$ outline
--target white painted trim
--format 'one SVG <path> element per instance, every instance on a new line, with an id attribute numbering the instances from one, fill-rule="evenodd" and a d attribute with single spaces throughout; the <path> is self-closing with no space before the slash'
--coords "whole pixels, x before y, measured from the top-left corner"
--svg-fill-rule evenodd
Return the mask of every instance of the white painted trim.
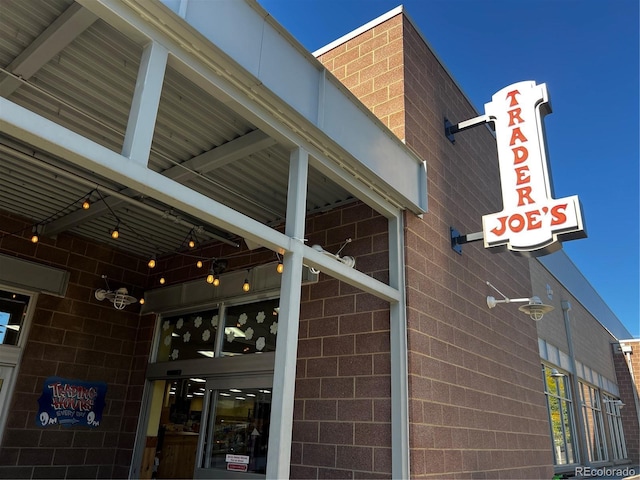
<path id="1" fill-rule="evenodd" d="M 274 369 L 270 429 L 267 458 L 266 477 L 285 480 L 289 478 L 292 436 L 298 337 L 300 313 L 301 287 L 301 275 L 303 259 L 301 249 L 284 254 L 284 269 L 280 295 L 280 311 Z M 290 153 L 290 162 L 287 202 L 286 233 L 293 238 L 301 238 L 304 234 L 306 212 L 304 206 L 306 202 L 306 191 L 308 171 L 308 153 L 299 148 Z"/>
<path id="2" fill-rule="evenodd" d="M 129 115 L 122 151 L 123 155 L 142 165 L 147 165 L 149 158 L 164 79 L 168 56 L 168 52 L 166 48 L 155 42 L 151 42 L 144 48 L 137 76 L 136 84 Z"/>
<path id="3" fill-rule="evenodd" d="M 399 6 L 361 26 L 354 30 L 346 34 L 325 46 L 311 53 L 313 56 L 317 57 L 352 39 L 365 32 L 404 12 L 403 4 Z"/>
<path id="4" fill-rule="evenodd" d="M 400 295 L 399 301 L 390 303 L 390 352 L 391 374 L 391 433 L 392 455 L 392 478 L 403 479 L 410 478 L 409 406 L 408 371 L 407 308 L 406 304 L 405 285 L 404 222 L 402 215 L 388 221 L 389 239 L 389 267 L 390 285 L 398 288 Z"/>

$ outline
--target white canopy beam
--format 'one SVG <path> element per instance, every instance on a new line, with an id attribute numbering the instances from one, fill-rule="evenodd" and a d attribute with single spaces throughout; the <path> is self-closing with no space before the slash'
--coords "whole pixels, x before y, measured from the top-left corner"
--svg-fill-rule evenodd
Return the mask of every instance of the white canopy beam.
<path id="1" fill-rule="evenodd" d="M 160 100 L 168 55 L 168 50 L 158 43 L 152 41 L 144 49 L 139 69 L 123 145 L 123 155 L 136 162 L 146 166 L 149 158 Z"/>
<path id="2" fill-rule="evenodd" d="M 258 129 L 247 134 L 230 141 L 218 147 L 214 148 L 187 161 L 164 170 L 161 174 L 176 181 L 185 182 L 190 178 L 197 176 L 195 172 L 206 173 L 225 164 L 259 151 L 272 145 L 276 142 Z M 116 211 L 130 203 L 123 199 L 111 198 L 108 206 L 103 203 L 96 205 L 89 210 L 77 210 L 51 222 L 44 226 L 43 234 L 50 236 L 69 230 L 83 223 L 106 214 L 110 209 Z M 133 189 L 123 189 L 117 193 L 131 198 L 140 194 Z"/>
<path id="3" fill-rule="evenodd" d="M 284 255 L 284 270 L 281 283 L 279 320 L 273 379 L 270 431 L 267 458 L 267 467 L 266 478 L 289 479 L 293 418 L 297 353 L 301 291 L 301 275 L 303 263 L 302 248 L 296 248 Z M 291 238 L 300 239 L 304 235 L 306 198 L 308 169 L 308 153 L 299 148 L 291 153 L 290 160 L 285 233 Z M 301 247 L 303 242 L 298 242 Z"/>
<path id="4" fill-rule="evenodd" d="M 101 145 L 20 106 L 4 98 L 0 98 L 0 130 L 45 152 L 60 157 L 77 166 L 110 179 L 206 222 L 275 251 L 283 250 L 287 252 L 300 248 L 306 264 L 375 296 L 390 302 L 398 302 L 401 298 L 399 290 L 347 266 L 333 258 L 319 252 L 277 231 L 185 186 L 124 157 Z"/>

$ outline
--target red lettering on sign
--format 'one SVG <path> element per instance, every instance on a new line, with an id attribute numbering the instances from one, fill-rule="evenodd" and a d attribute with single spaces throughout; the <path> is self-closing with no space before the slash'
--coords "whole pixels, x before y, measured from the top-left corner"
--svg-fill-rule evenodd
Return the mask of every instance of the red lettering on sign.
<path id="1" fill-rule="evenodd" d="M 523 166 L 521 167 L 515 168 L 516 178 L 516 185 L 519 185 L 530 182 L 531 178 L 529 174 L 529 167 L 527 166 Z"/>
<path id="2" fill-rule="evenodd" d="M 519 214 L 513 214 L 509 219 L 509 227 L 511 231 L 517 233 L 521 231 L 525 228 L 526 224 L 525 220 L 523 216 Z"/>
<path id="3" fill-rule="evenodd" d="M 527 139 L 521 131 L 519 127 L 517 127 L 513 129 L 509 146 L 513 146 L 516 142 L 518 140 L 522 143 L 529 141 Z"/>
<path id="4" fill-rule="evenodd" d="M 567 218 L 565 213 L 564 213 L 568 205 L 567 203 L 558 205 L 552 207 L 551 211 L 552 217 L 551 225 L 553 226 L 562 224 L 566 222 Z"/>
<path id="5" fill-rule="evenodd" d="M 518 206 L 522 206 L 525 205 L 525 200 L 527 200 L 527 204 L 532 204 L 536 202 L 530 197 L 532 190 L 533 189 L 529 186 L 525 187 L 517 188 L 516 191 L 518 195 Z"/>
<path id="6" fill-rule="evenodd" d="M 539 220 L 540 212 L 539 210 L 535 210 L 527 212 L 526 211 L 527 223 L 528 225 L 527 230 L 531 230 L 538 229 L 542 227 L 542 222 Z"/>
<path id="7" fill-rule="evenodd" d="M 514 90 L 508 93 L 507 94 L 507 98 L 511 98 L 510 107 L 511 107 L 515 106 L 519 104 L 516 98 L 515 97 L 516 95 L 520 95 L 520 93 L 518 90 Z"/>
<path id="8" fill-rule="evenodd" d="M 506 231 L 506 221 L 508 217 L 504 216 L 505 217 L 500 217 L 497 219 L 500 223 L 499 227 L 493 228 L 490 232 L 497 236 L 502 236 Z"/>
<path id="9" fill-rule="evenodd" d="M 522 123 L 524 122 L 520 116 L 520 114 L 522 110 L 521 108 L 515 108 L 517 109 L 510 110 L 507 112 L 509 115 L 509 125 L 507 126 L 511 126 L 515 125 L 515 120 L 518 120 L 518 123 Z"/>
<path id="10" fill-rule="evenodd" d="M 528 151 L 526 147 L 523 146 L 513 147 L 512 151 L 514 155 L 514 165 L 516 165 L 523 162 L 527 160 L 528 156 Z"/>

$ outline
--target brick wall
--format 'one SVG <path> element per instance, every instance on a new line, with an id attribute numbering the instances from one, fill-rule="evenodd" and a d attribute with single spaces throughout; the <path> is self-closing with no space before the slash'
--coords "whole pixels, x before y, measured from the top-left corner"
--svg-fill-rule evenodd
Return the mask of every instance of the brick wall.
<path id="1" fill-rule="evenodd" d="M 389 308 L 387 303 L 321 273 L 318 283 L 303 287 L 298 351 L 291 468 L 291 478 L 390 478 L 391 462 Z M 347 237 L 354 240 L 343 249 L 343 254 L 357 257 L 357 269 L 385 281 L 388 276 L 388 250 L 387 221 L 361 203 L 314 217 L 307 222 L 306 236 L 311 244 L 320 243 L 327 251 L 336 251 Z"/>
<path id="2" fill-rule="evenodd" d="M 405 139 L 404 104 L 404 57 L 402 51 L 402 17 L 398 16 L 369 30 L 324 54 L 318 58 L 327 68 L 334 75 L 400 139 Z"/>
<path id="3" fill-rule="evenodd" d="M 621 410 L 621 415 L 625 437 L 628 457 L 636 465 L 640 463 L 640 427 L 639 423 L 640 413 L 637 409 L 636 399 L 640 396 L 640 340 L 625 340 L 623 343 L 632 347 L 631 362 L 632 376 L 625 355 L 617 352 L 617 344 L 613 345 L 613 357 L 617 376 L 617 380 L 620 394 L 620 398 L 625 405 Z"/>
<path id="4" fill-rule="evenodd" d="M 461 257 L 450 249 L 449 225 L 465 233 L 481 231 L 481 215 L 501 210 L 499 177 L 494 138 L 483 126 L 457 135 L 454 146 L 443 135 L 444 116 L 455 122 L 475 117 L 476 113 L 407 19 L 400 14 L 325 54 L 320 59 L 348 87 L 428 164 L 429 212 L 421 219 L 409 214 L 405 218 L 408 312 L 411 478 L 454 478 L 461 475 L 472 475 L 484 478 L 549 478 L 553 475 L 548 422 L 541 378 L 535 324 L 513 306 L 500 306 L 490 312 L 486 306 L 486 296 L 493 293 L 484 282 L 489 280 L 509 296 L 521 297 L 531 290 L 528 261 L 509 254 L 491 254 L 477 244 L 467 244 Z M 376 45 L 371 56 L 361 46 Z M 392 114 L 379 106 L 394 105 Z M 356 49 L 365 58 L 361 61 L 355 54 Z"/>
<path id="5" fill-rule="evenodd" d="M 44 238 L 36 245 L 29 241 L 31 224 L 0 211 L 0 252 L 70 271 L 70 279 L 66 296 L 62 298 L 39 294 L 10 407 L 10 412 L 0 450 L 0 478 L 119 478 L 127 476 L 130 463 L 141 402 L 145 371 L 153 328 L 153 317 L 139 317 L 137 304 L 118 312 L 107 302 L 98 302 L 94 297 L 94 290 L 105 286 L 101 274 L 107 274 L 112 286 L 144 287 L 147 271 L 145 261 L 104 246 L 89 243 L 75 236 L 62 234 L 55 240 Z M 36 426 L 37 400 L 41 394 L 44 381 L 49 375 L 84 381 L 102 381 L 107 383 L 106 404 L 100 426 L 94 429 L 56 426 L 44 428 Z M 3 235 L 24 230 L 21 236 Z"/>

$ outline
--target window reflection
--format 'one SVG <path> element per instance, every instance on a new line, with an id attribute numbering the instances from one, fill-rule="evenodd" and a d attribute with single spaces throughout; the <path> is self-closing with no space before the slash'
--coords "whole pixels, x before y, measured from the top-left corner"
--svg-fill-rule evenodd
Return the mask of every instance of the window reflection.
<path id="1" fill-rule="evenodd" d="M 268 301 L 229 307 L 226 312 L 225 331 L 222 356 L 231 356 L 275 351 L 278 322 L 279 300 Z"/>
<path id="2" fill-rule="evenodd" d="M 545 384 L 545 390 L 553 442 L 553 449 L 555 464 L 558 465 L 577 463 L 578 460 L 575 448 L 575 425 L 572 408 L 572 401 L 568 381 L 568 376 L 558 371 L 547 366 L 543 365 L 543 373 Z"/>
<path id="3" fill-rule="evenodd" d="M 18 345 L 18 341 L 20 336 L 20 331 L 23 325 L 24 317 L 26 313 L 29 297 L 11 292 L 0 290 L 0 344 L 7 345 Z"/>
<path id="4" fill-rule="evenodd" d="M 244 388 L 240 389 L 212 390 L 211 417 L 213 424 L 208 433 L 204 463 L 204 468 L 211 468 L 240 471 L 254 473 L 266 473 L 266 465 L 271 405 L 271 393 L 269 389 Z"/>

